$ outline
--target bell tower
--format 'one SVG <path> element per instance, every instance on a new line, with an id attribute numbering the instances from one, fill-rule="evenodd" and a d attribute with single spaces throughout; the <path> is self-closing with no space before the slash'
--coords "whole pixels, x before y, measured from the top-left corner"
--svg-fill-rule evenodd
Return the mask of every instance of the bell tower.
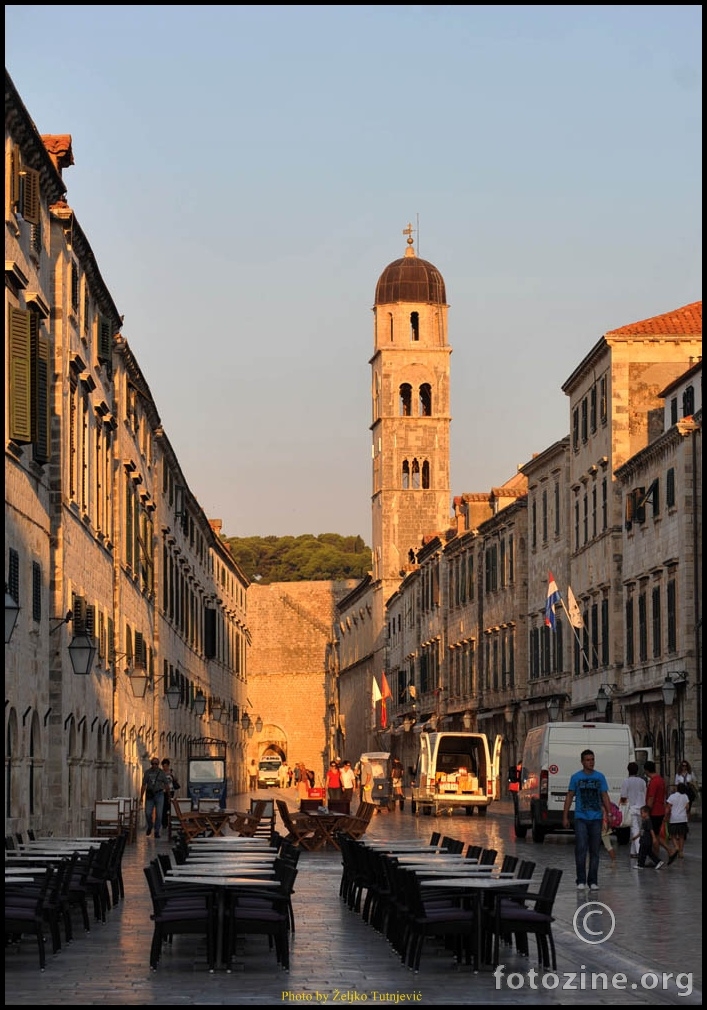
<path id="1" fill-rule="evenodd" d="M 402 233 L 408 235 L 405 255 L 387 266 L 377 282 L 374 309 L 374 353 L 370 361 L 372 373 L 372 537 L 374 581 L 382 582 L 385 598 L 398 587 L 402 571 L 411 564 L 425 534 L 444 532 L 450 524 L 450 348 L 447 338 L 447 306 L 444 279 L 434 265 L 416 256 L 411 225 Z"/>

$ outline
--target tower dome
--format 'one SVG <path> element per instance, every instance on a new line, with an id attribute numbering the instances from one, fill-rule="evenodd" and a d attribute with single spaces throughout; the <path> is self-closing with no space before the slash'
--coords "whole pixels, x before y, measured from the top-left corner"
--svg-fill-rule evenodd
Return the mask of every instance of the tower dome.
<path id="1" fill-rule="evenodd" d="M 404 257 L 394 261 L 387 266 L 380 276 L 376 286 L 375 305 L 389 304 L 402 302 L 424 303 L 446 305 L 446 295 L 444 279 L 438 269 L 431 263 L 416 256 L 412 237 L 409 233 L 407 241 L 408 245 Z"/>

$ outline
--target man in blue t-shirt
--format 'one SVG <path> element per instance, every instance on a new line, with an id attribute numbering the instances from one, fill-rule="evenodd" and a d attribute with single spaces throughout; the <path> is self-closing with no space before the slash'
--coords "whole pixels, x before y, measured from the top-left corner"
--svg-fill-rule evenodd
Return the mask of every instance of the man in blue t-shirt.
<path id="1" fill-rule="evenodd" d="M 563 828 L 570 828 L 569 813 L 573 801 L 575 801 L 574 828 L 575 834 L 576 882 L 578 890 L 585 890 L 588 884 L 590 891 L 598 890 L 598 871 L 601 842 L 602 820 L 605 812 L 610 818 L 611 810 L 607 782 L 604 775 L 594 769 L 595 757 L 593 750 L 585 749 L 581 754 L 582 769 L 572 774 L 565 800 L 563 814 Z M 589 857 L 589 867 L 587 875 L 587 853 Z"/>

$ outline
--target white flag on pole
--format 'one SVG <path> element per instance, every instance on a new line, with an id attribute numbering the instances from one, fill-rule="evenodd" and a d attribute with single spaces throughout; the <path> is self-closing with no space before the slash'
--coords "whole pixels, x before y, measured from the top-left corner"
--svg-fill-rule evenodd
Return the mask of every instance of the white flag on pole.
<path id="1" fill-rule="evenodd" d="M 578 603 L 569 584 L 567 591 L 568 607 L 568 615 L 570 623 L 574 628 L 579 629 L 583 628 L 583 621 Z"/>

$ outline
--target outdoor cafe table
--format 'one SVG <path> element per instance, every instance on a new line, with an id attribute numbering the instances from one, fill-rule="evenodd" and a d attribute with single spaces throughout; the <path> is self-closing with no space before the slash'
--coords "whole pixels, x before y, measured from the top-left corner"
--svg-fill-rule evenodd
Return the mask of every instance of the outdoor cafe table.
<path id="1" fill-rule="evenodd" d="M 330 845 L 340 851 L 340 847 L 333 834 L 348 819 L 346 814 L 332 812 L 324 813 L 319 811 L 303 814 L 301 823 L 312 829 L 315 835 L 313 849 L 320 849 Z"/>
<path id="2" fill-rule="evenodd" d="M 516 878 L 505 878 L 468 875 L 470 876 L 439 878 L 420 878 L 420 888 L 431 887 L 438 889 L 443 888 L 455 893 L 466 894 L 472 897 L 474 904 L 476 927 L 475 931 L 476 939 L 476 949 L 474 959 L 474 970 L 479 971 L 482 966 L 483 955 L 482 950 L 482 931 L 481 927 L 483 898 L 485 894 L 492 894 L 505 888 L 513 888 L 517 889 L 527 886 L 527 882 L 520 881 Z"/>
<path id="3" fill-rule="evenodd" d="M 280 881 L 272 878 L 255 878 L 225 874 L 218 876 L 205 875 L 198 873 L 176 876 L 168 871 L 164 879 L 166 884 L 173 885 L 176 889 L 180 884 L 195 885 L 200 885 L 213 889 L 217 898 L 217 911 L 218 921 L 216 963 L 224 967 L 224 956 L 223 943 L 224 937 L 225 899 L 229 889 L 253 887 L 264 888 L 280 888 Z"/>

